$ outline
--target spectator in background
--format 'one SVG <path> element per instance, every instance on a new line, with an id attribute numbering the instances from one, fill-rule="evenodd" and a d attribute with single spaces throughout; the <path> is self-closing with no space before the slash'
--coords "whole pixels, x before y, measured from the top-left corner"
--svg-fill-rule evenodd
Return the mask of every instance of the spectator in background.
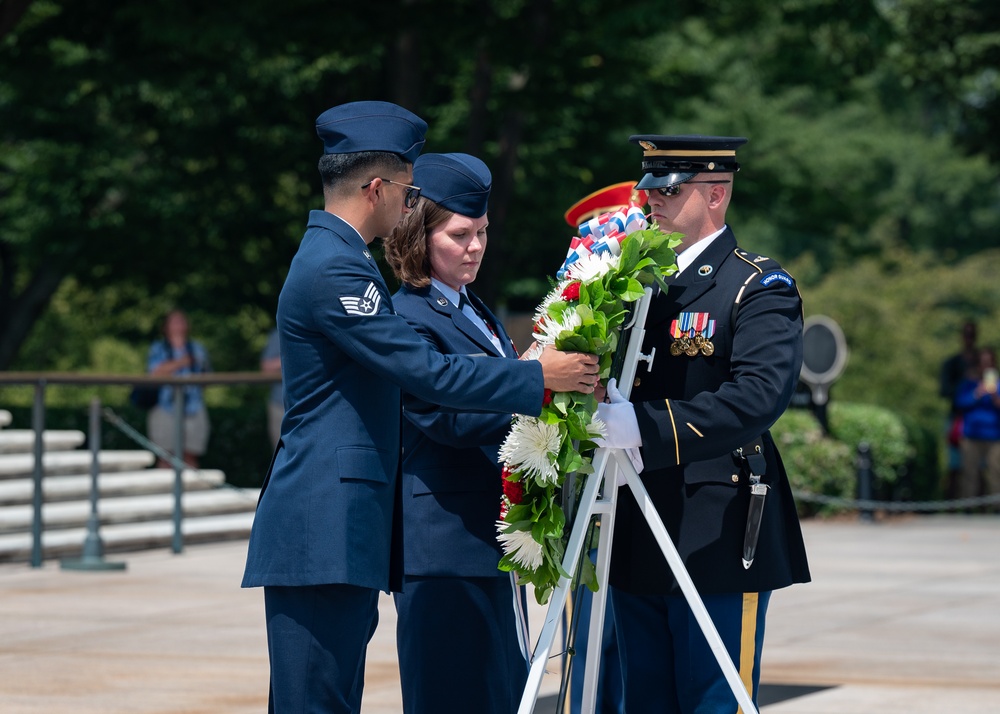
<path id="1" fill-rule="evenodd" d="M 948 470 L 945 491 L 946 498 L 956 498 L 958 493 L 958 482 L 962 466 L 962 461 L 960 444 L 963 430 L 962 421 L 962 410 L 958 407 L 956 402 L 959 386 L 965 380 L 975 375 L 979 358 L 977 344 L 977 324 L 970 319 L 963 324 L 961 332 L 962 350 L 943 362 L 940 373 L 940 396 L 949 401 L 949 413 L 946 427 L 948 455 Z"/>
<path id="2" fill-rule="evenodd" d="M 276 447 L 280 436 L 281 422 L 284 414 L 283 393 L 282 383 L 280 381 L 275 383 L 270 387 L 267 408 L 268 433 L 273 447 Z M 260 368 L 263 373 L 281 375 L 281 362 L 278 332 L 276 328 L 271 330 L 265 347 L 262 352 L 260 359 Z"/>
<path id="3" fill-rule="evenodd" d="M 163 338 L 152 343 L 147 360 L 147 370 L 149 374 L 159 376 L 175 376 L 211 372 L 211 367 L 207 353 L 202 344 L 189 338 L 189 324 L 186 314 L 177 308 L 167 313 L 162 326 Z M 205 453 L 210 433 L 210 424 L 203 398 L 203 388 L 199 386 L 185 386 L 183 390 L 183 461 L 194 469 L 199 466 L 199 457 Z M 175 432 L 174 394 L 175 388 L 170 384 L 160 388 L 157 404 L 149 411 L 147 418 L 147 433 L 151 441 L 169 452 L 174 453 L 176 439 Z M 165 469 L 171 465 L 161 458 L 156 465 Z"/>
<path id="4" fill-rule="evenodd" d="M 998 375 L 995 351 L 989 347 L 978 349 L 978 360 L 973 373 L 959 384 L 955 401 L 962 415 L 963 426 L 961 444 L 962 465 L 958 493 L 958 498 L 972 498 L 983 494 L 981 484 L 985 481 L 986 493 L 1000 493 L 1000 396 L 998 392 Z"/>

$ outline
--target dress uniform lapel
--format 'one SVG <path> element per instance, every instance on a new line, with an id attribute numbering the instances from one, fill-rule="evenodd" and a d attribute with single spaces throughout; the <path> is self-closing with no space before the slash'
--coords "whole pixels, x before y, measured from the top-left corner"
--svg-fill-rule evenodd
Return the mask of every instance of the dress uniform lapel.
<path id="1" fill-rule="evenodd" d="M 715 285 L 720 266 L 736 247 L 736 240 L 728 227 L 725 232 L 718 236 L 705 251 L 672 282 L 668 284 L 669 289 L 666 294 L 660 293 L 652 303 L 646 323 L 648 327 L 671 319 L 707 292 Z"/>
<path id="2" fill-rule="evenodd" d="M 467 291 L 467 296 L 470 302 L 483 320 L 486 322 L 488 328 L 492 329 L 502 347 L 501 356 L 517 358 L 518 355 L 512 341 L 506 333 L 499 321 L 486 306 L 479 297 L 470 291 Z M 485 341 L 495 352 L 498 348 L 487 337 Z M 482 331 L 477 329 L 481 338 L 483 337 Z"/>
<path id="3" fill-rule="evenodd" d="M 484 333 L 465 316 L 459 308 L 454 305 L 436 288 L 431 287 L 427 299 L 432 308 L 441 314 L 450 317 L 457 329 L 478 346 L 482 348 L 487 355 L 497 356 L 497 349 Z"/>

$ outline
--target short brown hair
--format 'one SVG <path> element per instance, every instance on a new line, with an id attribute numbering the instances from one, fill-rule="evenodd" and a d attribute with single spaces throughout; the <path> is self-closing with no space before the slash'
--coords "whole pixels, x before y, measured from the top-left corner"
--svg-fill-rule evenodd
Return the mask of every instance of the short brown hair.
<path id="1" fill-rule="evenodd" d="M 412 288 L 421 288 L 430 285 L 430 264 L 427 247 L 431 231 L 449 219 L 453 212 L 422 196 L 414 208 L 403 219 L 383 242 L 385 258 L 398 280 Z"/>

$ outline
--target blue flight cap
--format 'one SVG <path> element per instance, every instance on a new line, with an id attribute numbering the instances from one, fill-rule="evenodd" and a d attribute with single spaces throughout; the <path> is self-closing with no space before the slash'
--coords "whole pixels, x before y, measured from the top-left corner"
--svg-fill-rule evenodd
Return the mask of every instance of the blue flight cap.
<path id="1" fill-rule="evenodd" d="M 327 110 L 316 119 L 316 132 L 323 142 L 325 154 L 338 154 L 368 151 L 379 151 L 397 154 L 409 163 L 413 164 L 425 144 L 426 122 L 411 112 L 395 104 L 378 101 L 359 101 L 336 106 Z"/>
<path id="2" fill-rule="evenodd" d="M 478 218 L 486 214 L 492 179 L 491 174 L 485 163 L 476 157 L 462 153 L 435 154 L 431 153 L 420 156 L 413 165 L 413 180 L 415 185 L 421 187 L 421 195 L 455 213 L 472 218 Z"/>
<path id="3" fill-rule="evenodd" d="M 737 137 L 690 135 L 671 136 L 657 135 L 634 135 L 629 138 L 630 142 L 639 144 L 644 150 L 642 165 L 643 177 L 635 187 L 639 189 L 664 188 L 686 182 L 699 173 L 736 173 L 740 167 L 735 158 L 736 149 L 747 142 L 747 138 Z"/>

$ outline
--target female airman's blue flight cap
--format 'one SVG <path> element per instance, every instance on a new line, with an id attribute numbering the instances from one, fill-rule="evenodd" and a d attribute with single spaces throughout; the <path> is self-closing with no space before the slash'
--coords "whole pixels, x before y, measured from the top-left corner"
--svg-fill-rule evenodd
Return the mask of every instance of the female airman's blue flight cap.
<path id="1" fill-rule="evenodd" d="M 419 157 L 414 164 L 413 173 L 413 183 L 421 188 L 421 195 L 455 213 L 472 218 L 478 218 L 486 214 L 492 179 L 491 174 L 485 163 L 476 157 L 462 153 L 433 154 L 429 153 Z"/>

